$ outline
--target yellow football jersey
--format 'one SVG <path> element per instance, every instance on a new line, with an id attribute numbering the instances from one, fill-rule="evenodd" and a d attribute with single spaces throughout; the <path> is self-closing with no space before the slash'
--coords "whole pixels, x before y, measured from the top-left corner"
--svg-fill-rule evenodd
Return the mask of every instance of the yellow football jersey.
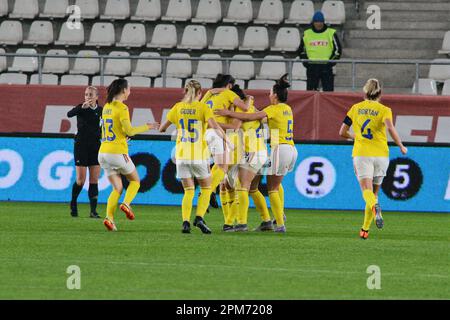
<path id="1" fill-rule="evenodd" d="M 144 125 L 133 128 L 131 125 L 129 111 L 127 105 L 119 101 L 115 101 L 106 104 L 103 108 L 101 121 L 102 133 L 102 141 L 99 153 L 128 154 L 128 146 L 126 138 L 148 130 L 148 126 Z"/>
<path id="2" fill-rule="evenodd" d="M 264 140 L 264 136 L 262 123 L 258 119 L 253 121 L 247 121 L 243 122 L 241 128 L 243 132 L 243 140 L 244 150 L 246 153 L 262 151 L 267 150 L 266 145 Z M 255 113 L 256 109 L 252 102 L 247 112 L 246 112 L 239 108 L 235 109 L 236 112 L 247 113 Z"/>
<path id="3" fill-rule="evenodd" d="M 385 120 L 388 119 L 392 119 L 392 113 L 391 109 L 376 101 L 366 100 L 352 106 L 347 115 L 351 120 L 353 128 L 355 134 L 355 138 L 352 156 L 385 157 L 389 157 L 389 151 L 387 143 Z"/>
<path id="4" fill-rule="evenodd" d="M 287 144 L 294 145 L 293 136 L 293 130 L 294 126 L 293 115 L 292 110 L 290 106 L 284 103 L 280 103 L 276 105 L 270 105 L 263 110 L 267 114 L 268 124 L 270 131 L 271 147 L 275 146 L 279 144 Z"/>
<path id="5" fill-rule="evenodd" d="M 228 89 L 227 89 L 218 94 L 212 94 L 209 90 L 202 99 L 201 102 L 206 103 L 210 109 L 214 112 L 215 110 L 222 109 L 229 109 L 233 103 L 235 99 L 240 97 L 235 93 Z M 223 124 L 228 124 L 228 117 L 222 116 L 214 115 L 216 122 Z"/>
<path id="6" fill-rule="evenodd" d="M 204 103 L 196 101 L 192 103 L 180 102 L 174 105 L 167 115 L 167 120 L 176 125 L 177 130 L 176 151 L 176 160 L 207 160 L 209 155 L 206 142 L 204 139 L 204 135 L 207 126 L 207 122 L 210 118 L 214 118 L 213 114 L 210 108 Z"/>

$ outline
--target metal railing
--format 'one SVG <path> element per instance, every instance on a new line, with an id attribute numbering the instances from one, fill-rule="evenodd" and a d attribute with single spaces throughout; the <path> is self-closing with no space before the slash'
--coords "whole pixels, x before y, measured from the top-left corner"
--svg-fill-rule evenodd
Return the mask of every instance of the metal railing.
<path id="1" fill-rule="evenodd" d="M 356 90 L 356 70 L 357 65 L 415 65 L 415 93 L 419 93 L 419 89 L 420 65 L 450 65 L 450 62 L 441 61 L 425 60 L 391 59 L 352 59 L 330 60 L 317 60 L 313 61 L 305 59 L 274 59 L 256 58 L 248 59 L 227 57 L 223 58 L 181 57 L 177 57 L 161 56 L 157 57 L 145 56 L 111 56 L 107 55 L 87 56 L 72 54 L 62 55 L 26 53 L 22 54 L 12 53 L 0 53 L 0 56 L 13 57 L 22 57 L 37 58 L 38 66 L 38 83 L 42 84 L 43 64 L 43 59 L 48 57 L 51 58 L 66 58 L 73 59 L 77 58 L 90 59 L 98 59 L 100 67 L 100 85 L 104 86 L 105 68 L 105 59 L 149 60 L 160 60 L 162 65 L 161 71 L 162 83 L 162 87 L 166 87 L 167 71 L 167 62 L 172 60 L 177 61 L 218 61 L 225 62 L 225 66 L 224 73 L 229 73 L 231 62 L 265 62 L 286 63 L 289 76 L 289 81 L 292 81 L 292 74 L 293 64 L 298 62 L 331 63 L 351 65 L 352 92 Z"/>

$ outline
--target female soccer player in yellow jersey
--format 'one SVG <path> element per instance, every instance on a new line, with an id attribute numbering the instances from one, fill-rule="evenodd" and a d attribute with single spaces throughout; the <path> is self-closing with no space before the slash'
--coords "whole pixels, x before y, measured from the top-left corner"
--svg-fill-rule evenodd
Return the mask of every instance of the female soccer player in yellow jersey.
<path id="1" fill-rule="evenodd" d="M 127 137 L 141 133 L 151 129 L 157 129 L 159 125 L 158 123 L 144 125 L 137 127 L 131 127 L 128 107 L 124 103 L 128 98 L 130 94 L 130 88 L 126 79 L 115 79 L 107 89 L 107 103 L 103 108 L 101 121 L 102 127 L 102 141 L 99 152 L 98 159 L 101 167 L 104 169 L 113 188 L 107 202 L 107 216 L 104 222 L 105 227 L 110 231 L 117 231 L 114 219 L 114 213 L 123 190 L 122 180 L 120 174 L 124 175 L 129 182 L 123 203 L 120 205 L 120 209 L 124 212 L 129 220 L 134 220 L 134 214 L 131 208 L 130 204 L 137 194 L 140 187 L 140 179 L 136 169 L 128 154 L 128 150 Z"/>
<path id="2" fill-rule="evenodd" d="M 177 129 L 176 152 L 176 159 L 177 177 L 182 180 L 182 184 L 184 189 L 184 195 L 182 203 L 183 233 L 190 233 L 190 219 L 195 186 L 194 183 L 194 177 L 199 181 L 201 191 L 198 201 L 196 216 L 193 224 L 206 234 L 211 233 L 203 218 L 206 212 L 210 198 L 211 192 L 211 179 L 208 160 L 209 155 L 206 143 L 204 138 L 206 126 L 215 130 L 217 135 L 222 139 L 222 143 L 230 144 L 224 132 L 214 119 L 212 111 L 206 104 L 199 101 L 202 94 L 200 84 L 194 80 L 190 80 L 185 87 L 185 94 L 182 101 L 174 105 L 168 114 L 166 122 L 161 125 L 160 130 L 162 133 L 172 124 L 176 125 Z"/>
<path id="3" fill-rule="evenodd" d="M 271 105 L 258 112 L 252 113 L 242 113 L 232 112 L 228 110 L 215 110 L 216 114 L 223 116 L 228 116 L 245 121 L 261 120 L 267 118 L 268 124 L 270 130 L 271 144 L 270 166 L 267 175 L 270 204 L 278 226 L 273 230 L 276 232 L 286 232 L 283 214 L 284 210 L 280 193 L 280 186 L 284 176 L 293 170 L 297 159 L 297 151 L 294 145 L 293 136 L 293 114 L 290 106 L 286 104 L 288 93 L 287 89 L 291 86 L 286 80 L 287 74 L 278 80 L 271 90 L 269 96 Z M 242 188 L 238 191 L 239 197 L 239 201 L 248 196 L 248 189 Z"/>
<path id="4" fill-rule="evenodd" d="M 360 237 L 367 240 L 369 233 L 369 229 L 373 218 L 377 226 L 380 230 L 384 224 L 381 212 L 381 208 L 377 199 L 378 193 L 389 164 L 389 151 L 386 134 L 386 127 L 394 141 L 400 148 L 402 154 L 407 154 L 407 148 L 403 146 L 399 136 L 392 122 L 392 110 L 379 102 L 381 95 L 381 87 L 378 80 L 370 78 L 364 86 L 365 100 L 352 106 L 344 120 L 339 132 L 342 137 L 354 140 L 354 145 L 352 154 L 355 173 L 358 179 L 366 205 L 364 222 L 360 232 Z M 348 131 L 352 125 L 354 133 Z"/>
<path id="5" fill-rule="evenodd" d="M 204 96 L 201 101 L 209 106 L 212 111 L 231 108 L 233 105 L 244 110 L 248 110 L 248 104 L 241 100 L 237 94 L 230 90 L 235 81 L 231 75 L 218 74 L 213 83 L 213 89 L 209 90 Z M 219 137 L 217 135 L 215 130 L 206 130 L 205 138 L 214 161 L 214 165 L 212 169 L 212 191 L 214 192 L 219 184 L 223 180 L 228 169 L 229 155 L 229 151 L 224 147 L 223 140 Z M 215 120 L 223 130 L 229 129 L 234 130 L 234 126 L 230 123 L 228 118 L 226 117 L 214 115 Z"/>

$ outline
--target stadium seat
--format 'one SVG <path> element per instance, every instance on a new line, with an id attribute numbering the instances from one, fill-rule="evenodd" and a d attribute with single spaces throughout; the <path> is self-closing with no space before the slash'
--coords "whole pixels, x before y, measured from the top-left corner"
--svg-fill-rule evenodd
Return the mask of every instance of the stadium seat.
<path id="1" fill-rule="evenodd" d="M 23 31 L 21 22 L 17 21 L 6 20 L 1 23 L 0 28 L 0 44 L 3 45 L 17 45 L 23 41 Z"/>
<path id="2" fill-rule="evenodd" d="M 213 81 L 212 79 L 206 78 L 188 78 L 185 83 L 187 83 L 191 80 L 195 80 L 199 82 L 203 90 L 204 89 L 208 89 L 212 87 Z"/>
<path id="3" fill-rule="evenodd" d="M 432 61 L 434 62 L 438 62 L 442 63 L 443 62 L 448 63 L 448 65 L 430 65 L 430 68 L 428 78 L 433 79 L 439 82 L 443 82 L 448 79 L 450 79 L 450 59 L 436 59 Z"/>
<path id="4" fill-rule="evenodd" d="M 80 7 L 81 13 L 81 18 L 84 19 L 94 19 L 98 17 L 99 15 L 99 5 L 98 0 L 76 0 L 75 5 L 79 7 Z"/>
<path id="5" fill-rule="evenodd" d="M 223 68 L 222 65 L 222 61 L 219 60 L 215 61 L 210 61 L 200 60 L 198 63 L 197 70 L 195 74 L 192 76 L 195 78 L 214 78 L 216 77 L 218 73 L 222 73 Z M 221 56 L 216 54 L 204 54 L 199 57 L 206 59 L 219 58 L 221 58 Z"/>
<path id="6" fill-rule="evenodd" d="M 293 63 L 292 72 L 292 79 L 295 80 L 307 80 L 307 76 L 306 69 L 301 62 L 295 62 Z M 296 59 L 301 59 L 298 57 L 296 57 Z"/>
<path id="7" fill-rule="evenodd" d="M 93 25 L 91 32 L 89 41 L 86 44 L 86 46 L 90 46 L 103 47 L 101 46 L 109 47 L 115 44 L 115 36 L 114 25 L 111 23 L 104 23 L 98 22 Z"/>
<path id="8" fill-rule="evenodd" d="M 78 74 L 84 74 L 91 75 L 99 73 L 100 69 L 100 59 L 88 58 L 89 57 L 97 57 L 98 55 L 97 51 L 87 50 L 81 50 L 76 54 L 81 58 L 76 58 L 72 70 L 68 73 L 77 75 Z"/>
<path id="9" fill-rule="evenodd" d="M 433 79 L 419 79 L 418 93 L 424 95 L 437 95 L 437 90 L 436 81 Z M 416 93 L 416 87 L 417 83 L 415 82 L 413 86 L 412 93 Z"/>
<path id="10" fill-rule="evenodd" d="M 182 86 L 182 79 L 178 78 L 167 77 L 166 80 L 166 88 L 181 88 Z M 161 77 L 155 79 L 153 88 L 154 87 L 157 88 L 162 88 L 163 86 L 163 78 Z"/>
<path id="11" fill-rule="evenodd" d="M 152 38 L 151 42 L 147 44 L 147 47 L 152 48 L 174 48 L 177 44 L 177 33 L 175 25 L 167 24 L 158 24 L 155 28 Z"/>
<path id="12" fill-rule="evenodd" d="M 190 60 L 168 60 L 167 63 L 166 73 L 167 77 L 182 78 L 186 78 L 191 76 L 192 74 L 192 65 Z M 168 57 L 175 58 L 190 58 L 189 54 L 183 53 L 173 53 Z"/>
<path id="13" fill-rule="evenodd" d="M 273 47 L 271 47 L 271 51 L 292 52 L 297 51 L 300 45 L 301 38 L 299 30 L 297 28 L 283 27 L 278 30 L 275 40 L 275 43 Z"/>
<path id="14" fill-rule="evenodd" d="M 126 19 L 130 17 L 130 5 L 129 0 L 107 0 L 105 9 L 104 14 L 100 16 L 101 19 L 114 21 L 115 20 L 122 20 Z"/>
<path id="15" fill-rule="evenodd" d="M 291 82 L 291 89 L 294 90 L 301 90 L 306 91 L 307 89 L 307 85 L 306 81 L 296 80 Z"/>
<path id="16" fill-rule="evenodd" d="M 161 75 L 162 69 L 161 65 L 161 60 L 155 60 L 157 59 L 152 60 L 148 59 L 139 59 L 136 64 L 135 70 L 132 74 L 132 76 L 137 76 L 156 77 L 160 75 Z M 150 52 L 144 52 L 139 55 L 141 57 L 160 57 L 160 53 Z"/>
<path id="17" fill-rule="evenodd" d="M 222 12 L 221 7 L 220 0 L 200 0 L 195 17 L 192 20 L 193 23 L 217 23 L 222 17 Z"/>
<path id="18" fill-rule="evenodd" d="M 33 19 L 38 15 L 39 11 L 39 9 L 38 0 L 15 0 L 13 10 L 9 15 L 10 18 L 23 19 Z"/>
<path id="19" fill-rule="evenodd" d="M 30 78 L 30 80 L 29 84 L 33 84 L 52 85 L 58 85 L 58 76 L 53 74 L 42 74 L 41 83 L 39 83 L 39 74 L 32 74 Z"/>
<path id="20" fill-rule="evenodd" d="M 442 92 L 441 94 L 446 96 L 450 96 L 450 79 L 447 79 L 444 83 L 443 87 Z"/>
<path id="21" fill-rule="evenodd" d="M 283 4 L 281 0 L 263 0 L 260 6 L 257 18 L 254 22 L 256 24 L 279 24 L 284 20 Z"/>
<path id="22" fill-rule="evenodd" d="M 20 84 L 24 85 L 27 84 L 27 75 L 18 73 L 4 73 L 0 74 L 0 84 Z"/>
<path id="23" fill-rule="evenodd" d="M 249 23 L 253 18 L 253 11 L 252 4 L 251 0 L 231 0 L 227 14 L 227 16 L 222 20 L 227 23 Z"/>
<path id="24" fill-rule="evenodd" d="M 216 29 L 212 44 L 209 47 L 210 50 L 233 50 L 237 49 L 239 44 L 237 28 L 232 26 L 220 26 Z"/>
<path id="25" fill-rule="evenodd" d="M 8 14 L 9 10 L 8 4 L 8 0 L 0 0 L 0 17 L 6 16 Z"/>
<path id="26" fill-rule="evenodd" d="M 48 45 L 54 42 L 53 26 L 50 21 L 34 21 L 31 25 L 28 37 L 28 39 L 23 41 L 24 44 L 29 44 L 37 46 L 38 45 Z"/>
<path id="27" fill-rule="evenodd" d="M 146 32 L 144 24 L 134 23 L 127 23 L 124 27 L 122 31 L 121 38 L 120 42 L 115 45 L 118 47 L 125 47 L 129 48 L 134 47 L 140 47 L 145 46 L 146 42 Z"/>
<path id="28" fill-rule="evenodd" d="M 170 0 L 168 6 L 166 13 L 166 15 L 161 18 L 164 21 L 187 21 L 191 19 L 192 15 L 192 11 L 191 4 L 190 0 Z"/>
<path id="29" fill-rule="evenodd" d="M 11 67 L 7 69 L 10 72 L 34 72 L 38 70 L 38 58 L 36 57 L 21 57 L 17 56 L 19 57 L 14 57 L 13 63 Z M 16 51 L 17 54 L 37 54 L 37 51 L 35 49 L 31 49 L 21 48 Z"/>
<path id="30" fill-rule="evenodd" d="M 346 18 L 345 11 L 345 7 L 343 1 L 339 1 L 327 0 L 322 4 L 322 11 L 324 15 L 326 24 L 339 25 L 345 23 Z"/>
<path id="31" fill-rule="evenodd" d="M 188 25 L 184 30 L 181 42 L 176 48 L 183 49 L 200 50 L 207 47 L 207 39 L 206 30 L 205 26 L 197 25 Z"/>
<path id="32" fill-rule="evenodd" d="M 83 24 L 80 24 L 80 28 L 78 29 L 70 29 L 68 28 L 66 23 L 63 23 L 60 31 L 59 38 L 56 42 L 55 40 L 55 45 L 63 45 L 67 47 L 70 46 L 78 46 L 84 43 L 85 39 L 84 38 L 84 28 Z"/>
<path id="33" fill-rule="evenodd" d="M 445 34 L 441 50 L 439 50 L 438 54 L 445 54 L 450 55 L 450 31 L 447 31 Z"/>
<path id="34" fill-rule="evenodd" d="M 88 86 L 89 84 L 89 80 L 88 76 L 84 75 L 63 75 L 61 78 L 61 79 L 60 85 L 64 85 L 83 86 Z"/>
<path id="35" fill-rule="evenodd" d="M 151 87 L 151 79 L 147 77 L 135 76 L 128 76 L 130 77 L 125 77 L 131 87 L 147 87 L 145 88 Z"/>
<path id="36" fill-rule="evenodd" d="M 263 27 L 259 27 L 251 26 L 246 29 L 243 42 L 239 49 L 239 50 L 244 51 L 263 51 L 269 48 L 269 40 L 267 28 Z"/>
<path id="37" fill-rule="evenodd" d="M 44 60 L 42 72 L 45 73 L 64 74 L 69 72 L 69 58 L 65 57 L 61 58 L 46 57 Z M 46 55 L 62 56 L 67 55 L 67 51 L 65 50 L 49 50 Z"/>
<path id="38" fill-rule="evenodd" d="M 286 73 L 286 63 L 284 62 L 284 58 L 281 56 L 277 56 L 269 55 L 264 58 L 264 59 L 271 60 L 282 60 L 282 62 L 277 62 L 263 61 L 261 65 L 261 68 L 259 73 L 256 77 L 256 79 L 264 79 L 275 80 L 279 79 L 282 75 Z"/>
<path id="39" fill-rule="evenodd" d="M 39 14 L 40 19 L 41 18 L 51 18 L 49 19 L 58 18 L 63 18 L 67 15 L 66 11 L 69 5 L 69 1 L 67 0 L 46 0 L 45 3 L 44 7 L 43 12 Z"/>
<path id="40" fill-rule="evenodd" d="M 267 80 L 250 80 L 248 84 L 248 89 L 261 89 L 268 90 L 272 89 L 275 83 L 275 81 Z"/>
<path id="41" fill-rule="evenodd" d="M 105 65 L 104 74 L 107 75 L 125 76 L 131 74 L 131 60 L 129 59 L 112 59 L 108 58 L 106 61 Z M 131 55 L 127 52 L 113 51 L 109 53 L 109 57 L 128 57 Z"/>
<path id="42" fill-rule="evenodd" d="M 139 0 L 138 4 L 137 5 L 135 14 L 131 17 L 131 20 L 138 21 L 155 21 L 161 18 L 161 5 L 160 0 Z"/>
<path id="43" fill-rule="evenodd" d="M 310 24 L 312 20 L 314 13 L 314 5 L 313 1 L 309 0 L 296 0 L 292 3 L 288 19 L 284 20 L 286 24 Z"/>
<path id="44" fill-rule="evenodd" d="M 253 61 L 231 61 L 229 70 L 231 75 L 234 77 L 238 79 L 248 80 L 253 78 L 255 74 L 255 66 Z M 252 56 L 248 55 L 234 55 L 233 58 L 236 59 L 252 59 Z"/>
<path id="45" fill-rule="evenodd" d="M 118 77 L 114 76 L 109 76 L 105 75 L 103 78 L 103 86 L 106 87 L 110 85 L 114 80 L 118 79 Z M 91 85 L 94 86 L 101 86 L 101 76 L 94 76 L 92 79 Z"/>
<path id="46" fill-rule="evenodd" d="M 0 73 L 7 69 L 7 60 L 6 56 L 0 56 Z M 2 48 L 0 48 L 0 54 L 5 53 L 5 50 Z"/>

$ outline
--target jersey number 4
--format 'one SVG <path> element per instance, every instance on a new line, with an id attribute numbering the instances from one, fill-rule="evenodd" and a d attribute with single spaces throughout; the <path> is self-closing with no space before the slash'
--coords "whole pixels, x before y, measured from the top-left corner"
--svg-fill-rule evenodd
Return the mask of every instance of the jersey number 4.
<path id="1" fill-rule="evenodd" d="M 371 129 L 366 127 L 368 126 L 368 125 L 371 120 L 369 119 L 362 124 L 361 131 L 362 137 L 366 138 L 370 140 L 373 139 L 373 134 L 372 136 Z M 367 129 L 367 133 L 364 133 L 366 129 Z"/>
<path id="2" fill-rule="evenodd" d="M 107 119 L 103 120 L 102 118 L 101 122 L 102 132 L 102 141 L 114 141 L 116 138 L 116 136 L 113 130 L 113 119 Z"/>

